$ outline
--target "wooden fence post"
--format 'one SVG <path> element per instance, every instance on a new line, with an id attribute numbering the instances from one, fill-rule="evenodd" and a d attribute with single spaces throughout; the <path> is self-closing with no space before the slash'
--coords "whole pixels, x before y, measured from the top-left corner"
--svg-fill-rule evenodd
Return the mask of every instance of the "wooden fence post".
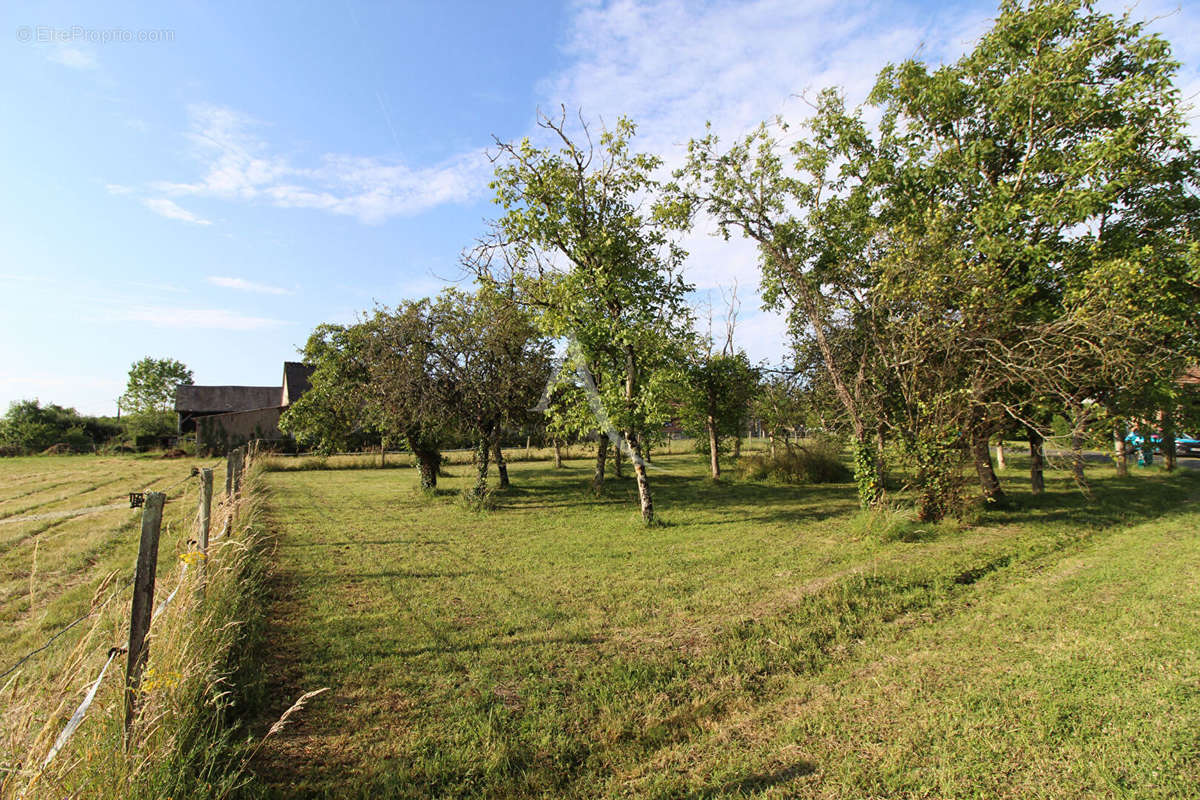
<path id="1" fill-rule="evenodd" d="M 199 507 L 198 551 L 201 555 L 199 566 L 202 572 L 205 570 L 208 553 L 208 548 L 211 524 L 211 506 L 213 486 L 213 473 L 211 468 L 203 468 L 200 474 L 201 484 Z"/>
<path id="2" fill-rule="evenodd" d="M 240 489 L 242 474 L 245 462 L 245 448 L 244 446 L 234 451 L 235 456 L 233 478 L 233 493 L 235 497 L 240 495 Z"/>
<path id="3" fill-rule="evenodd" d="M 151 623 L 159 541 L 165 494 L 160 492 L 146 492 L 142 517 L 141 536 L 133 589 L 125 694 L 125 742 L 127 747 L 136 710 L 137 695 L 148 652 L 145 640 Z"/>
<path id="4" fill-rule="evenodd" d="M 235 468 L 236 451 L 232 450 L 227 453 L 225 481 L 225 496 L 227 501 L 231 499 L 233 494 L 233 479 Z"/>

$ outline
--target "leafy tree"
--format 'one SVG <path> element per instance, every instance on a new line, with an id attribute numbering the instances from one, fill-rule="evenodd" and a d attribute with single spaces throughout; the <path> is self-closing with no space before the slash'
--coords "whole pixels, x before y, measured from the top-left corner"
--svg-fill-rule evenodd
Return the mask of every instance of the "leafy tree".
<path id="1" fill-rule="evenodd" d="M 833 92 L 822 93 L 807 134 L 787 150 L 766 126 L 722 153 L 712 135 L 693 144 L 676 198 L 688 212 L 697 206 L 714 215 L 723 230 L 736 230 L 760 243 L 766 297 L 782 305 L 823 354 L 827 376 L 851 423 L 862 500 L 877 498 L 880 485 L 861 476 L 879 463 L 866 444 L 873 418 L 898 436 L 917 473 L 922 518 L 939 518 L 953 506 L 962 454 L 972 454 L 985 498 L 1002 502 L 986 442 L 1007 416 L 1038 426 L 1027 414 L 1045 397 L 1054 397 L 1074 420 L 1075 442 L 1095 417 L 1091 399 L 1110 391 L 1129 396 L 1123 378 L 1140 363 L 1148 364 L 1159 387 L 1179 373 L 1168 356 L 1196 357 L 1196 285 L 1188 255 L 1196 240 L 1196 154 L 1187 138 L 1167 44 L 1128 18 L 1101 14 L 1085 1 L 1003 2 L 994 28 L 958 62 L 932 70 L 915 60 L 883 70 L 871 100 L 882 116 L 874 131 Z M 852 347 L 836 347 L 838 330 Z"/>
<path id="2" fill-rule="evenodd" d="M 683 406 L 685 422 L 692 430 L 702 430 L 707 438 L 712 480 L 720 480 L 720 464 L 719 455 L 722 439 L 739 436 L 745 429 L 749 418 L 751 403 L 761 374 L 750 363 L 744 351 L 731 352 L 727 347 L 723 352 L 715 353 L 710 350 L 698 354 L 688 367 Z"/>
<path id="3" fill-rule="evenodd" d="M 441 294 L 431 308 L 432 329 L 436 367 L 453 396 L 453 404 L 445 410 L 446 416 L 459 420 L 459 426 L 476 441 L 476 496 L 486 492 L 489 457 L 495 455 L 502 489 L 509 484 L 500 444 L 500 437 L 504 427 L 523 424 L 547 383 L 551 360 L 550 343 L 540 335 L 527 314 L 512 300 L 486 288 L 472 295 L 449 288 Z"/>
<path id="4" fill-rule="evenodd" d="M 881 495 L 883 481 L 871 478 L 880 468 L 872 439 L 876 393 L 869 380 L 870 355 L 866 349 L 836 348 L 835 331 L 863 309 L 871 282 L 872 247 L 877 226 L 872 213 L 875 190 L 864 178 L 876 156 L 863 121 L 847 114 L 835 92 L 822 94 L 818 114 L 807 124 L 810 134 L 786 149 L 772 127 L 763 125 L 725 150 L 714 133 L 690 142 L 688 163 L 678 171 L 661 211 L 664 218 L 686 228 L 698 213 L 708 214 L 725 238 L 738 233 L 758 244 L 764 302 L 788 315 L 792 330 L 810 337 L 821 355 L 828 379 L 851 429 L 863 505 L 875 504 Z"/>
<path id="5" fill-rule="evenodd" d="M 929 338 L 906 354 L 907 359 L 937 351 L 939 338 L 952 333 L 961 357 L 950 369 L 959 373 L 934 398 L 965 412 L 937 427 L 944 440 L 959 426 L 972 445 L 986 498 L 996 499 L 999 490 L 987 456 L 986 438 L 1002 414 L 1019 414 L 1030 394 L 1056 396 L 1072 419 L 1075 451 L 1097 408 L 1090 400 L 1130 384 L 1124 377 L 1135 372 L 1160 375 L 1156 383 L 1173 382 L 1183 359 L 1196 355 L 1195 287 L 1188 288 L 1186 250 L 1197 235 L 1197 202 L 1194 193 L 1200 162 L 1188 138 L 1168 44 L 1135 21 L 1095 11 L 1090 2 L 1004 2 L 994 26 L 971 52 L 952 65 L 932 70 L 914 60 L 884 71 L 871 99 L 882 107 L 889 155 L 879 171 L 884 214 L 894 246 L 882 262 L 884 283 L 893 281 L 892 306 L 918 298 L 928 309 L 921 324 Z M 1082 486 L 1082 457 L 1076 457 L 1076 473 Z"/>
<path id="6" fill-rule="evenodd" d="M 181 385 L 190 385 L 194 383 L 193 374 L 183 363 L 173 359 L 157 359 L 150 357 L 145 357 L 132 365 L 129 371 L 126 390 L 121 399 L 122 408 L 129 413 L 136 414 L 146 412 L 170 412 L 174 407 L 176 388 Z"/>
<path id="7" fill-rule="evenodd" d="M 381 306 L 367 319 L 359 323 L 367 379 L 361 386 L 370 416 L 387 433 L 405 441 L 417 460 L 422 489 L 435 489 L 444 443 L 455 432 L 455 421 L 452 414 L 457 398 L 453 384 L 441 369 L 436 349 L 435 321 L 430 300 L 403 302 L 392 311 Z"/>
<path id="8" fill-rule="evenodd" d="M 303 362 L 315 367 L 310 379 L 310 388 L 281 415 L 280 428 L 318 452 L 329 453 L 352 448 L 379 437 L 382 431 L 366 390 L 370 377 L 366 354 L 368 327 L 363 325 L 350 326 L 322 324 L 313 331 L 302 351 Z"/>
<path id="9" fill-rule="evenodd" d="M 774 371 L 767 374 L 759 384 L 752 402 L 752 414 L 762 426 L 769 439 L 771 457 L 775 458 L 777 441 L 781 439 L 790 451 L 790 436 L 805 421 L 805 401 L 794 375 L 784 372 Z"/>
<path id="10" fill-rule="evenodd" d="M 594 416 L 591 411 L 586 394 L 576 375 L 565 370 L 561 360 L 552 371 L 554 377 L 542 408 L 546 433 L 551 440 L 555 454 L 555 469 L 563 468 L 561 453 L 562 445 L 596 433 Z"/>
<path id="11" fill-rule="evenodd" d="M 683 298 L 689 288 L 678 273 L 683 252 L 666 238 L 663 227 L 643 210 L 644 200 L 658 189 L 653 174 L 662 164 L 657 157 L 630 151 L 635 125 L 623 118 L 593 142 L 585 124 L 577 140 L 569 133 L 564 116 L 539 122 L 557 143 L 557 149 L 537 147 L 527 139 L 514 143 L 499 143 L 498 165 L 492 186 L 504 214 L 495 224 L 494 238 L 469 257 L 468 262 L 485 281 L 515 284 L 522 300 L 536 310 L 538 325 L 547 336 L 569 340 L 571 368 L 582 370 L 598 428 L 616 435 L 633 463 L 643 520 L 653 522 L 654 510 L 643 450 L 646 437 L 659 431 L 670 414 L 668 386 L 677 379 L 691 320 Z M 604 480 L 601 461 L 596 482 Z"/>

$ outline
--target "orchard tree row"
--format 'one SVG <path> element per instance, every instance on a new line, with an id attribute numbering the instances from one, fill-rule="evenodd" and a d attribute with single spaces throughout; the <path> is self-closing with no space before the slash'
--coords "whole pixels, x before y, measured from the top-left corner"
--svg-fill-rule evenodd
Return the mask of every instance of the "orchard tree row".
<path id="1" fill-rule="evenodd" d="M 501 432 L 539 417 L 553 438 L 593 430 L 614 441 L 632 464 L 645 521 L 655 518 L 646 455 L 668 420 L 683 416 L 702 422 L 714 477 L 719 477 L 719 438 L 741 433 L 749 409 L 774 435 L 817 408 L 826 427 L 847 433 L 862 504 L 881 502 L 887 463 L 898 460 L 910 477 L 923 520 L 951 514 L 961 497 L 962 467 L 973 464 L 986 501 L 1004 503 L 987 444 L 996 435 L 1020 431 L 1038 446 L 1065 419 L 1082 487 L 1081 445 L 1100 428 L 1120 438 L 1129 422 L 1160 417 L 1167 432 L 1182 401 L 1178 376 L 1200 360 L 1200 158 L 1191 140 L 1168 43 L 1131 18 L 1098 12 L 1086 1 L 1003 2 L 993 28 L 960 60 L 935 68 L 914 60 L 883 69 L 865 106 L 851 108 L 836 88 L 815 95 L 809 120 L 775 120 L 730 143 L 710 133 L 690 143 L 685 164 L 669 175 L 659 157 L 634 150 L 635 124 L 624 118 L 597 133 L 582 119 L 540 117 L 540 141 L 497 142 L 494 189 L 499 215 L 463 260 L 479 288 L 375 311 L 353 326 L 321 326 L 306 347 L 305 359 L 318 366 L 312 389 L 285 418 L 299 438 L 328 445 L 364 426 L 406 441 L 421 465 L 423 485 L 435 485 L 440 449 L 452 436 L 468 435 L 477 447 L 480 493 Z M 791 369 L 762 376 L 734 346 L 697 334 L 678 238 L 697 226 L 757 243 L 762 297 L 788 319 L 796 357 Z M 596 482 L 603 481 L 606 442 L 598 444 Z"/>

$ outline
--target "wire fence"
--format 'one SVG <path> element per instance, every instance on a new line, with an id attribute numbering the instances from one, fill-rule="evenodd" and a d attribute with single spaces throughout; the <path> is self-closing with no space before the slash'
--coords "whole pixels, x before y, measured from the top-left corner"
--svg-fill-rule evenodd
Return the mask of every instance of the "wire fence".
<path id="1" fill-rule="evenodd" d="M 116 646 L 108 649 L 106 659 L 97 676 L 89 685 L 88 691 L 54 741 L 31 780 L 17 797 L 22 797 L 61 752 L 84 721 L 108 672 L 117 656 L 128 652 L 128 648 Z M 136 596 L 142 577 L 136 569 L 134 576 L 112 591 L 104 600 L 57 631 L 38 647 L 25 654 L 0 675 L 0 681 L 16 672 L 31 659 L 63 639 L 66 634 L 86 620 L 101 614 L 110 603 L 133 587 Z M 146 521 L 149 509 L 143 508 L 143 526 L 142 549 L 139 553 L 138 571 L 148 564 L 152 575 L 156 570 L 161 509 L 160 503 L 151 521 Z M 202 491 L 198 519 L 211 520 L 212 478 L 217 466 L 193 469 L 187 476 L 161 490 L 161 503 L 165 503 L 169 494 L 198 476 L 202 476 L 208 491 Z M 153 610 L 145 622 L 141 640 L 135 641 L 134 631 L 139 626 L 136 618 L 138 603 L 134 601 L 130 628 L 130 647 L 144 647 L 144 635 L 153 619 L 158 617 L 176 598 L 187 577 L 189 563 L 184 559 L 175 588 Z M 226 470 L 236 470 L 234 485 L 238 484 L 247 465 L 245 448 L 230 453 L 226 461 Z M 222 532 L 230 532 L 236 509 L 236 494 L 226 494 L 224 508 L 226 520 Z M 139 680 L 141 667 L 137 666 L 137 674 L 127 670 L 126 680 L 127 688 Z M 152 552 L 146 550 L 146 526 L 154 526 Z M 144 665 L 144 658 L 130 658 L 130 665 Z M 75 514 L 90 513 L 92 509 L 77 509 Z M 118 503 L 100 508 L 121 508 L 124 504 Z M 207 545 L 209 539 L 206 535 L 200 538 Z M 207 552 L 202 552 L 199 557 L 207 559 Z M 153 583 L 149 583 L 149 591 L 153 593 Z"/>

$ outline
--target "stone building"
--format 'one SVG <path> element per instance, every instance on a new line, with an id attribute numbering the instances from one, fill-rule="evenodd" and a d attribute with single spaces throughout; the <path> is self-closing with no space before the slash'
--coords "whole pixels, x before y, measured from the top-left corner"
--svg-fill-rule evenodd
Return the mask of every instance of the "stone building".
<path id="1" fill-rule="evenodd" d="M 299 399 L 310 386 L 309 379 L 314 368 L 299 362 L 285 362 L 281 386 L 210 386 L 182 385 L 177 388 L 175 402 L 180 436 L 195 433 L 196 444 L 201 450 L 222 453 L 254 439 L 275 442 L 289 440 L 288 436 L 279 430 L 280 415 L 292 403 Z"/>

